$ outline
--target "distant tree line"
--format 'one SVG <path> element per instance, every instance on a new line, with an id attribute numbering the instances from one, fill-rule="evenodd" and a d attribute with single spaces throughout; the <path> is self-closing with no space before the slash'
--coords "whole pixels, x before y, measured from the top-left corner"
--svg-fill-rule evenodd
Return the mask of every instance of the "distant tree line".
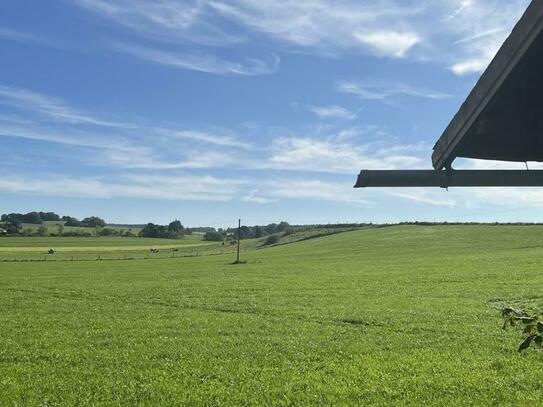
<path id="1" fill-rule="evenodd" d="M 37 212 L 33 211 L 25 214 L 18 213 L 2 214 L 0 220 L 3 222 L 16 221 L 20 223 L 37 224 L 41 224 L 45 221 L 61 221 L 60 216 L 52 212 Z"/>
<path id="2" fill-rule="evenodd" d="M 19 213 L 1 214 L 0 221 L 3 222 L 17 222 L 21 224 L 25 223 L 28 224 L 43 224 L 43 222 L 58 222 L 63 221 L 65 226 L 88 227 L 105 227 L 106 223 L 103 219 L 95 216 L 87 217 L 80 221 L 76 218 L 68 216 L 61 216 L 53 212 L 39 212 L 33 211 L 25 214 Z"/>
<path id="3" fill-rule="evenodd" d="M 247 239 L 260 238 L 286 231 L 291 226 L 286 222 L 277 223 L 273 223 L 263 226 L 242 226 L 238 232 L 238 228 L 219 229 L 215 231 L 215 229 L 207 231 L 204 235 L 204 240 L 211 241 L 223 241 L 229 239 L 237 240 L 238 239 Z"/>
<path id="4" fill-rule="evenodd" d="M 102 219 L 98 217 L 94 216 L 88 217 L 80 221 L 76 218 L 68 216 L 63 216 L 61 221 L 65 221 L 64 226 L 81 227 L 102 228 L 106 226 L 106 222 Z"/>
<path id="5" fill-rule="evenodd" d="M 89 228 L 95 229 L 94 234 L 99 235 L 105 233 L 115 234 L 120 232 L 113 230 L 105 230 L 106 222 L 102 219 L 96 216 L 92 216 L 85 218 L 81 221 L 76 218 L 68 216 L 61 216 L 53 212 L 41 212 L 33 211 L 26 213 L 16 213 L 2 214 L 0 217 L 0 234 L 28 236 L 33 235 L 41 236 L 52 235 L 75 236 L 90 236 L 91 232 L 77 231 L 70 231 L 64 232 L 64 227 L 67 226 Z M 44 224 L 44 222 L 57 222 L 57 233 L 51 232 Z M 31 225 L 41 225 L 37 228 L 24 227 L 24 224 Z"/>

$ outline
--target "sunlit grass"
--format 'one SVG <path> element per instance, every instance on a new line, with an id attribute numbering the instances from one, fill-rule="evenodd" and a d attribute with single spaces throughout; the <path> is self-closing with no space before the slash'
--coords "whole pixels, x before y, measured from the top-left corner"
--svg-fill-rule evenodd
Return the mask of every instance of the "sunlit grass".
<path id="1" fill-rule="evenodd" d="M 52 263 L 0 263 L 0 405 L 172 405 L 456 405 L 538 405 L 543 395 L 543 354 L 532 349 L 518 355 L 519 332 L 501 330 L 500 304 L 517 304 L 542 298 L 543 227 L 450 226 L 446 227 L 403 227 L 363 230 L 242 253 L 248 264 L 232 265 L 233 254 L 147 261 L 61 262 Z"/>

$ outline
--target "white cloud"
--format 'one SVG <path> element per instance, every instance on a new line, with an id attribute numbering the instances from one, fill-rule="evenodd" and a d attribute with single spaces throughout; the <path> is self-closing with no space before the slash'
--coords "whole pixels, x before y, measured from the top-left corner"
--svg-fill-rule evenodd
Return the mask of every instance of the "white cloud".
<path id="1" fill-rule="evenodd" d="M 259 195 L 259 189 L 253 189 L 245 196 L 241 199 L 242 201 L 252 203 L 262 204 L 266 204 L 274 202 L 276 202 L 276 199 L 270 199 Z"/>
<path id="2" fill-rule="evenodd" d="M 484 71 L 488 65 L 489 61 L 489 58 L 483 58 L 479 58 L 469 59 L 452 65 L 450 69 L 457 75 L 461 76 L 473 73 L 478 73 Z"/>
<path id="3" fill-rule="evenodd" d="M 199 0 L 163 0 L 159 1 L 149 0 L 73 0 L 73 2 L 138 34 L 163 42 L 184 44 L 188 41 L 208 45 L 227 45 L 242 42 L 244 39 L 228 33 L 220 29 L 218 25 L 212 21 L 208 21 L 208 8 L 205 1 Z"/>
<path id="4" fill-rule="evenodd" d="M 451 208 L 458 207 L 459 205 L 455 199 L 437 197 L 438 194 L 443 196 L 443 191 L 435 191 L 431 192 L 427 189 L 417 188 L 416 190 L 410 189 L 411 190 L 397 189 L 393 190 L 389 189 L 380 191 L 387 195 L 419 203 L 435 206 L 445 206 Z"/>
<path id="5" fill-rule="evenodd" d="M 343 182 L 328 182 L 317 179 L 304 180 L 283 178 L 272 181 L 267 184 L 267 195 L 275 198 L 303 200 L 305 199 L 362 205 L 369 205 L 373 203 L 363 197 L 353 189 L 352 184 Z"/>
<path id="6" fill-rule="evenodd" d="M 309 109 L 316 115 L 322 119 L 335 119 L 352 120 L 356 119 L 357 115 L 353 112 L 343 107 L 335 105 L 328 106 L 313 106 Z"/>
<path id="7" fill-rule="evenodd" d="M 362 169 L 394 169 L 402 167 L 411 168 L 424 168 L 427 161 L 414 153 L 419 151 L 415 148 L 412 155 L 407 152 L 413 147 L 405 146 L 404 153 L 396 151 L 391 155 L 385 148 L 375 152 L 370 152 L 368 146 L 363 143 L 359 145 L 332 138 L 327 140 L 318 140 L 310 138 L 279 138 L 274 141 L 272 154 L 268 163 L 270 168 L 287 170 L 345 174 L 353 174 Z"/>
<path id="8" fill-rule="evenodd" d="M 6 28 L 0 28 L 0 38 L 17 41 L 28 43 L 41 42 L 40 38 L 32 34 L 19 31 Z"/>
<path id="9" fill-rule="evenodd" d="M 420 62 L 437 62 L 458 75 L 480 72 L 486 67 L 528 5 L 530 0 L 439 0 L 422 2 L 413 0 L 227 0 L 71 0 L 77 5 L 114 23 L 108 28 L 121 29 L 133 35 L 132 44 L 125 51 L 142 58 L 164 64 L 214 73 L 222 61 L 232 68 L 226 71 L 261 71 L 245 59 L 241 62 L 223 61 L 217 56 L 213 47 L 245 45 L 254 43 L 277 52 L 293 49 L 325 55 L 366 52 L 374 55 L 395 58 L 411 57 Z M 176 45 L 196 44 L 207 47 L 208 52 L 194 53 L 169 52 L 141 47 L 141 39 Z M 19 38 L 24 41 L 35 40 L 22 33 L 4 31 L 4 37 Z M 260 60 L 264 62 L 267 66 L 274 64 Z"/>
<path id="10" fill-rule="evenodd" d="M 158 132 L 167 136 L 172 139 L 183 139 L 199 141 L 209 144 L 213 144 L 218 146 L 233 147 L 249 150 L 254 149 L 253 145 L 247 142 L 243 142 L 232 137 L 228 136 L 223 136 L 197 131 L 187 131 L 164 129 L 159 129 Z"/>
<path id="11" fill-rule="evenodd" d="M 454 10 L 444 17 L 442 25 L 446 27 L 446 31 L 456 37 L 453 46 L 459 47 L 455 61 L 450 65 L 450 69 L 457 75 L 463 75 L 482 72 L 486 68 L 501 46 L 528 5 L 530 0 L 512 0 L 508 1 L 494 0 L 444 0 L 445 9 Z"/>
<path id="12" fill-rule="evenodd" d="M 111 46 L 116 50 L 140 58 L 157 63 L 182 69 L 221 75 L 234 75 L 251 76 L 269 74 L 276 72 L 279 68 L 280 64 L 280 58 L 276 55 L 269 61 L 256 58 L 245 58 L 243 62 L 234 62 L 221 59 L 209 54 L 187 54 L 183 52 L 174 52 L 133 45 L 117 43 Z"/>
<path id="13" fill-rule="evenodd" d="M 127 128 L 133 127 L 133 124 L 123 123 L 105 120 L 89 114 L 77 110 L 69 106 L 61 99 L 23 89 L 4 86 L 0 85 L 0 103 L 28 111 L 32 111 L 38 113 L 47 118 L 55 121 L 73 124 L 85 124 L 101 126 Z"/>
<path id="14" fill-rule="evenodd" d="M 433 99 L 442 99 L 449 98 L 450 95 L 438 92 L 431 91 L 400 84 L 396 85 L 365 85 L 354 82 L 345 81 L 337 84 L 336 89 L 340 92 L 352 94 L 362 99 L 369 100 L 382 100 L 402 96 Z"/>
<path id="15" fill-rule="evenodd" d="M 410 30 L 383 30 L 383 27 L 396 26 L 403 18 L 419 13 L 419 8 L 413 5 L 405 6 L 399 2 L 395 3 L 380 0 L 369 2 L 354 1 L 304 0 L 278 2 L 267 0 L 256 2 L 248 0 L 214 1 L 207 2 L 215 11 L 256 31 L 265 33 L 279 40 L 301 47 L 310 47 L 332 52 L 338 49 L 361 49 L 373 52 L 380 56 L 390 56 L 396 58 L 404 57 L 407 53 L 419 40 L 417 33 Z"/>
<path id="16" fill-rule="evenodd" d="M 240 192 L 241 180 L 221 179 L 209 176 L 198 176 L 183 174 L 154 176 L 130 174 L 125 175 L 121 174 L 112 181 L 107 177 L 78 178 L 54 175 L 46 176 L 34 176 L 30 178 L 6 174 L 0 178 L 0 189 L 6 192 L 11 192 L 35 195 L 102 199 L 121 198 L 132 198 L 182 200 L 226 201 L 233 200 Z"/>
<path id="17" fill-rule="evenodd" d="M 375 51 L 378 55 L 396 58 L 404 58 L 407 54 L 416 44 L 420 42 L 420 38 L 415 33 L 402 33 L 390 31 L 376 31 L 378 32 L 362 33 L 356 33 L 355 38 L 361 43 L 366 45 Z"/>
<path id="18" fill-rule="evenodd" d="M 406 17 L 420 12 L 420 8 L 412 4 L 407 6 L 387 0 L 377 0 L 370 2 L 318 0 L 290 0 L 279 2 L 268 0 L 253 1 L 243 0 L 220 1 L 216 0 L 163 0 L 159 2 L 150 0 L 131 1 L 127 0 L 72 0 L 77 4 L 122 26 L 131 30 L 135 33 L 166 42 L 190 42 L 211 45 L 231 45 L 247 41 L 247 30 L 265 34 L 284 43 L 302 47 L 313 47 L 331 50 L 336 49 L 359 48 L 385 56 L 402 57 L 418 42 L 418 35 L 405 27 L 400 30 L 383 30 L 383 27 L 395 26 Z M 229 20 L 229 30 L 221 29 L 220 20 Z"/>

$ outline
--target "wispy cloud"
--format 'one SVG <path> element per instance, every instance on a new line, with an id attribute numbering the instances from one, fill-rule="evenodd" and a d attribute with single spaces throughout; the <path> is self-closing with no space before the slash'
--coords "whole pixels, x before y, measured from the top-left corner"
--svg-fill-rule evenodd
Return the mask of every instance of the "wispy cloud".
<path id="1" fill-rule="evenodd" d="M 458 207 L 459 205 L 455 199 L 447 196 L 443 197 L 439 197 L 435 190 L 432 194 L 428 189 L 417 188 L 415 191 L 411 190 L 408 191 L 400 189 L 401 190 L 383 190 L 382 193 L 392 197 L 395 197 L 415 202 L 429 205 L 434 206 L 443 206 L 451 208 Z M 437 191 L 442 196 L 443 191 Z"/>
<path id="2" fill-rule="evenodd" d="M 6 28 L 0 28 L 0 38 L 17 41 L 29 43 L 37 42 L 41 42 L 40 38 L 32 34 L 19 31 Z"/>
<path id="3" fill-rule="evenodd" d="M 246 195 L 240 199 L 244 202 L 262 204 L 266 204 L 278 201 L 275 199 L 265 198 L 259 194 L 259 189 L 257 188 L 252 190 Z"/>
<path id="4" fill-rule="evenodd" d="M 482 72 L 488 65 L 528 5 L 530 0 L 513 0 L 509 1 L 491 0 L 476 1 L 472 0 L 449 0 L 445 4 L 448 9 L 453 11 L 443 16 L 443 26 L 447 28 L 447 31 L 458 37 L 453 45 L 459 48 L 456 59 L 450 66 L 451 71 L 458 75 L 463 75 Z"/>
<path id="5" fill-rule="evenodd" d="M 9 28 L 4 27 L 0 27 L 0 40 L 6 40 L 26 44 L 33 44 L 55 48 L 64 48 L 65 46 L 64 41 L 61 41 L 44 37 L 43 35 L 38 35 L 31 33 L 18 30 L 14 30 Z"/>
<path id="6" fill-rule="evenodd" d="M 233 200 L 240 192 L 241 181 L 237 180 L 216 178 L 208 175 L 199 176 L 184 174 L 153 176 L 141 174 L 118 174 L 114 181 L 107 177 L 67 177 L 62 175 L 52 174 L 45 176 L 22 177 L 5 174 L 0 179 L 0 189 L 4 191 L 34 195 L 103 199 L 120 198 L 132 198 L 201 201 L 226 201 Z"/>
<path id="7" fill-rule="evenodd" d="M 333 119 L 352 120 L 356 119 L 357 115 L 353 112 L 343 107 L 335 105 L 331 105 L 327 106 L 313 106 L 309 108 L 315 115 L 322 119 Z"/>
<path id="8" fill-rule="evenodd" d="M 279 2 L 271 0 L 188 0 L 181 2 L 177 0 L 140 0 L 136 2 L 127 0 L 72 0 L 86 9 L 111 21 L 135 35 L 166 43 L 230 46 L 251 43 L 257 37 L 260 47 L 263 38 L 268 38 L 267 48 L 275 47 L 276 52 L 293 48 L 325 55 L 336 55 L 344 53 L 369 53 L 380 57 L 401 58 L 411 57 L 419 61 L 437 61 L 459 75 L 482 71 L 494 55 L 528 4 L 530 0 L 438 0 L 431 2 L 419 2 L 412 0 L 290 0 Z M 131 53 L 153 61 L 184 67 L 204 66 L 204 70 L 214 72 L 208 65 L 213 65 L 213 59 L 219 60 L 212 51 L 198 55 L 167 54 L 163 51 L 134 47 Z M 228 63 L 245 66 L 246 61 Z"/>
<path id="9" fill-rule="evenodd" d="M 337 91 L 352 94 L 362 99 L 371 100 L 383 100 L 391 98 L 404 96 L 407 97 L 412 97 L 434 99 L 444 99 L 452 96 L 444 93 L 436 92 L 424 89 L 419 89 L 411 86 L 399 84 L 395 85 L 365 85 L 354 82 L 339 82 L 336 87 Z"/>
<path id="10" fill-rule="evenodd" d="M 139 34 L 166 42 L 179 41 L 213 45 L 230 45 L 246 41 L 247 30 L 263 33 L 274 39 L 296 46 L 317 48 L 328 50 L 353 48 L 395 58 L 405 57 L 411 48 L 419 42 L 419 36 L 414 30 L 404 27 L 400 29 L 395 28 L 402 19 L 419 13 L 422 8 L 412 5 L 406 6 L 386 0 L 373 1 L 365 3 L 352 1 L 338 2 L 327 0 L 309 0 L 278 2 L 266 0 L 256 2 L 245 0 L 224 1 L 216 0 L 188 0 L 181 3 L 175 0 L 129 2 L 125 0 L 73 0 L 77 4 Z M 221 29 L 220 20 L 229 20 L 229 30 Z M 386 30 L 382 27 L 392 27 Z"/>
<path id="11" fill-rule="evenodd" d="M 271 74 L 277 71 L 280 65 L 280 58 L 274 55 L 269 62 L 258 58 L 246 58 L 241 62 L 234 62 L 221 59 L 209 54 L 202 53 L 196 54 L 187 54 L 181 51 L 177 52 L 166 51 L 134 45 L 118 43 L 111 46 L 116 50 L 149 61 L 177 68 L 221 75 L 235 75 L 250 76 Z"/>
<path id="12" fill-rule="evenodd" d="M 110 127 L 131 128 L 133 124 L 105 120 L 90 114 L 80 111 L 69 106 L 61 99 L 23 89 L 4 86 L 0 85 L 0 104 L 3 104 L 27 111 L 32 111 L 38 113 L 44 117 L 54 121 L 76 124 L 85 124 Z"/>
<path id="13" fill-rule="evenodd" d="M 267 196 L 275 198 L 302 200 L 313 200 L 362 205 L 367 206 L 373 203 L 354 191 L 351 184 L 343 181 L 339 182 L 329 182 L 317 179 L 302 180 L 295 178 L 283 178 L 272 181 L 267 184 Z"/>
<path id="14" fill-rule="evenodd" d="M 418 168 L 424 168 L 427 164 L 418 151 L 408 154 L 409 147 L 402 153 L 397 152 L 390 154 L 384 149 L 376 151 L 370 151 L 368 145 L 363 143 L 358 145 L 351 142 L 343 142 L 337 139 L 319 140 L 311 138 L 279 138 L 274 141 L 272 153 L 268 163 L 271 168 L 288 170 L 344 174 L 352 174 L 361 169 L 393 169 L 401 167 Z"/>
<path id="15" fill-rule="evenodd" d="M 236 44 L 244 41 L 243 36 L 234 35 L 222 30 L 218 24 L 209 15 L 209 8 L 204 0 L 163 0 L 159 1 L 149 0 L 73 0 L 73 2 L 137 34 L 162 42 L 186 44 L 188 42 L 215 46 Z"/>
<path id="16" fill-rule="evenodd" d="M 191 140 L 199 141 L 207 144 L 211 144 L 219 146 L 242 148 L 243 149 L 250 150 L 255 147 L 250 143 L 241 141 L 230 136 L 223 136 L 197 131 L 177 130 L 165 129 L 159 128 L 158 132 L 172 139 Z"/>

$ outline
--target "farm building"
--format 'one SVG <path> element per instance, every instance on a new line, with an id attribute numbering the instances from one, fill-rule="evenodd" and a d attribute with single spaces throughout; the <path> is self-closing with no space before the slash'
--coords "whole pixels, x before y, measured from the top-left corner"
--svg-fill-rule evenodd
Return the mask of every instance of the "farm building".
<path id="1" fill-rule="evenodd" d="M 432 158 L 433 170 L 423 171 L 361 171 L 356 187 L 433 186 L 445 187 L 454 186 L 543 186 L 543 171 L 522 171 L 497 171 L 487 170 L 471 171 L 453 170 L 452 165 L 456 158 L 465 158 L 516 162 L 543 161 L 543 88 L 543 0 L 533 0 L 518 23 L 444 132 L 434 147 Z"/>

